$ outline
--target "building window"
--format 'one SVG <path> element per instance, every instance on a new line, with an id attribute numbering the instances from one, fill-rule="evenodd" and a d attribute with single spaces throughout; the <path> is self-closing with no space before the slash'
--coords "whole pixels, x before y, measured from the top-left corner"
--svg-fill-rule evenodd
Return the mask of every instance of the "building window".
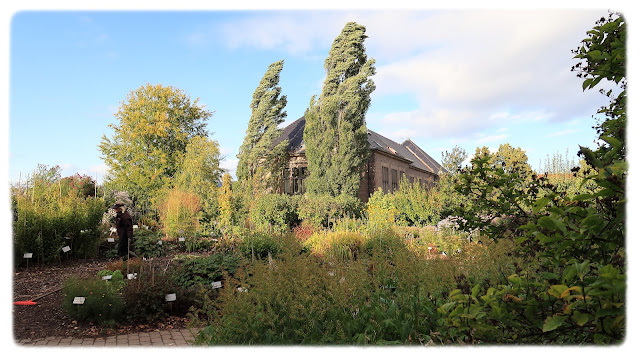
<path id="1" fill-rule="evenodd" d="M 392 169 L 391 172 L 391 184 L 392 186 L 391 191 L 393 192 L 398 189 L 398 171 L 394 169 Z"/>
<path id="2" fill-rule="evenodd" d="M 423 187 L 423 184 L 422 179 L 419 179 L 419 183 L 420 187 Z"/>
<path id="3" fill-rule="evenodd" d="M 414 178 L 415 177 L 411 176 L 409 178 L 409 183 L 412 184 L 413 184 L 414 180 Z"/>
<path id="4" fill-rule="evenodd" d="M 405 172 L 401 171 L 400 172 L 400 181 L 403 181 L 401 180 L 406 179 L 405 176 Z"/>
<path id="5" fill-rule="evenodd" d="M 303 194 L 305 191 L 305 181 L 309 173 L 307 167 L 295 167 L 293 168 L 284 170 L 284 193 L 289 194 Z"/>
<path id="6" fill-rule="evenodd" d="M 383 166 L 382 169 L 382 185 L 383 193 L 388 193 L 389 189 L 389 170 L 388 168 Z"/>

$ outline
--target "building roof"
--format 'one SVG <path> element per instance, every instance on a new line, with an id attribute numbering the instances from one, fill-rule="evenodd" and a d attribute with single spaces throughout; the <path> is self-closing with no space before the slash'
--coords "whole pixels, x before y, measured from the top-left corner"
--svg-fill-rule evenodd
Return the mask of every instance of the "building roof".
<path id="1" fill-rule="evenodd" d="M 442 166 L 417 145 L 409 139 L 400 144 L 377 133 L 368 129 L 368 140 L 371 150 L 376 150 L 392 156 L 409 163 L 412 167 L 432 173 L 437 174 L 441 171 L 446 171 Z M 279 143 L 288 138 L 289 142 L 287 149 L 290 153 L 302 154 L 305 150 L 303 138 L 304 129 L 306 121 L 304 115 L 281 130 L 283 132 L 273 143 Z"/>

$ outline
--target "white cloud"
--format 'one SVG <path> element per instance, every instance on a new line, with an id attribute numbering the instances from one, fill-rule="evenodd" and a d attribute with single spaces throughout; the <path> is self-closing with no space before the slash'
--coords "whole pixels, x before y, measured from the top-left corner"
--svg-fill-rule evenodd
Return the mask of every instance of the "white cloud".
<path id="1" fill-rule="evenodd" d="M 475 142 L 479 144 L 494 143 L 502 140 L 508 137 L 508 135 L 504 134 L 500 134 L 498 135 L 491 135 L 483 136 L 475 140 Z"/>
<path id="2" fill-rule="evenodd" d="M 575 129 L 565 129 L 567 130 L 558 131 L 547 135 L 546 137 L 555 137 L 562 136 L 573 133 L 577 132 L 577 130 Z"/>
<path id="3" fill-rule="evenodd" d="M 236 176 L 236 171 L 238 163 L 238 159 L 234 156 L 235 157 L 228 157 L 221 161 L 220 163 L 220 167 L 225 170 L 228 171 L 231 176 L 235 178 Z"/>

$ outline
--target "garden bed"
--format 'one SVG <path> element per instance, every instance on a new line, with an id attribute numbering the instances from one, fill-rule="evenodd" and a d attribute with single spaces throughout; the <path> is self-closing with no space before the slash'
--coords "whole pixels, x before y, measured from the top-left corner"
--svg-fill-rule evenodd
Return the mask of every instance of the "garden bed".
<path id="1" fill-rule="evenodd" d="M 76 337 L 77 338 L 103 336 L 133 332 L 151 331 L 157 329 L 187 328 L 188 319 L 183 317 L 170 316 L 154 323 L 144 325 L 105 327 L 89 323 L 82 323 L 75 320 L 65 313 L 62 308 L 63 298 L 63 290 L 55 290 L 62 287 L 65 280 L 72 276 L 83 278 L 95 277 L 98 272 L 117 260 L 95 259 L 93 260 L 71 260 L 60 265 L 51 265 L 20 267 L 14 270 L 13 291 L 13 301 L 26 301 L 41 297 L 34 301 L 38 304 L 26 306 L 13 305 L 13 316 L 14 340 L 33 339 L 54 336 Z M 173 256 L 154 259 L 156 261 L 168 262 Z"/>

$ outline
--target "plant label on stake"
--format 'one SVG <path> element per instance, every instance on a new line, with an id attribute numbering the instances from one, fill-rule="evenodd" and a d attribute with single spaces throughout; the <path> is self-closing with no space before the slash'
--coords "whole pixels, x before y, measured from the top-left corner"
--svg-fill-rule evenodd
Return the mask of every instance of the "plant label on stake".
<path id="1" fill-rule="evenodd" d="M 71 250 L 69 246 L 64 246 L 63 248 L 62 246 L 62 251 L 65 253 L 69 252 Z"/>
<path id="2" fill-rule="evenodd" d="M 105 275 L 107 276 L 103 276 L 102 279 L 105 280 L 110 280 L 112 277 L 112 275 Z"/>
<path id="3" fill-rule="evenodd" d="M 222 285 L 221 281 L 214 281 L 213 283 L 212 281 L 212 286 L 214 289 L 219 288 L 223 287 L 222 286 Z"/>
<path id="4" fill-rule="evenodd" d="M 133 229 L 137 229 L 140 227 L 137 225 L 133 225 Z"/>
<path id="5" fill-rule="evenodd" d="M 172 294 L 166 294 L 165 297 L 165 301 L 169 302 L 177 300 L 176 299 L 176 294 L 174 293 L 170 293 Z"/>
<path id="6" fill-rule="evenodd" d="M 180 237 L 179 239 L 178 237 L 178 241 L 183 242 L 185 241 L 185 238 L 184 237 Z"/>
<path id="7" fill-rule="evenodd" d="M 84 304 L 86 298 L 84 297 L 74 297 L 73 304 L 76 305 L 80 305 Z"/>
<path id="8" fill-rule="evenodd" d="M 31 259 L 33 257 L 33 253 L 24 253 L 24 254 L 23 258 L 27 259 Z"/>
<path id="9" fill-rule="evenodd" d="M 129 273 L 131 274 L 127 274 L 127 278 L 128 280 L 137 279 L 137 273 Z"/>
<path id="10" fill-rule="evenodd" d="M 110 243 L 114 243 L 115 241 L 115 239 L 113 238 L 109 238 L 106 240 Z"/>
<path id="11" fill-rule="evenodd" d="M 156 243 L 159 245 L 162 245 L 162 240 L 160 240 Z"/>

